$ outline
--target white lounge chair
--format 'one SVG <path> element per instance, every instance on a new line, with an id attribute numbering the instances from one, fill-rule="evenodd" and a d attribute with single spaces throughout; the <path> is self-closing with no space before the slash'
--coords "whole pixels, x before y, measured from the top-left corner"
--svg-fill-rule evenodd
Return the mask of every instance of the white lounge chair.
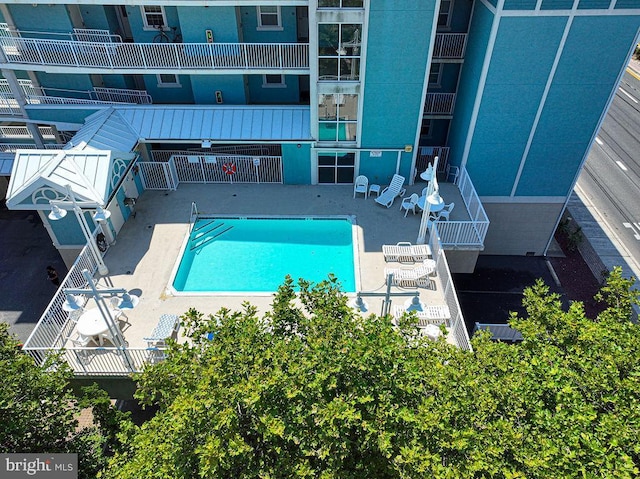
<path id="1" fill-rule="evenodd" d="M 428 287 L 431 283 L 431 278 L 428 277 L 436 272 L 436 262 L 431 259 L 427 259 L 414 268 L 385 268 L 384 273 L 387 280 L 391 274 L 393 275 L 392 284 L 396 286 L 404 286 L 415 287 L 419 286 Z"/>
<path id="2" fill-rule="evenodd" d="M 355 198 L 358 193 L 364 194 L 365 200 L 368 196 L 368 179 L 365 175 L 360 175 L 355 178 L 354 187 L 353 198 Z"/>
<path id="3" fill-rule="evenodd" d="M 382 248 L 385 261 L 406 262 L 414 262 L 423 261 L 430 258 L 432 254 L 430 246 L 428 244 L 414 245 L 409 242 L 400 242 L 395 245 L 383 245 Z"/>
<path id="4" fill-rule="evenodd" d="M 418 319 L 417 326 L 422 327 L 429 325 L 439 325 L 444 324 L 451 318 L 449 309 L 447 305 L 425 305 L 423 311 L 414 311 Z M 407 312 L 402 306 L 395 305 L 393 314 L 397 319 Z"/>
<path id="5" fill-rule="evenodd" d="M 381 194 L 375 199 L 376 202 L 388 208 L 392 205 L 394 201 L 397 196 L 403 196 L 406 191 L 403 187 L 405 181 L 405 177 L 395 174 L 392 179 L 390 185 L 382 190 Z"/>

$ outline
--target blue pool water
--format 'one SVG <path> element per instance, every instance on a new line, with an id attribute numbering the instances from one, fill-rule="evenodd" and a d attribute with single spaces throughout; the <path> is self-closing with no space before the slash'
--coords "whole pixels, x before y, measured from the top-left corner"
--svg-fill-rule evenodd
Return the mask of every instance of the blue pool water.
<path id="1" fill-rule="evenodd" d="M 333 219 L 277 218 L 199 218 L 193 227 L 173 282 L 174 289 L 179 292 L 275 292 L 288 273 L 297 282 L 299 277 L 314 282 L 322 281 L 331 273 L 338 277 L 344 291 L 355 292 L 354 252 L 351 220 L 340 218 Z"/>

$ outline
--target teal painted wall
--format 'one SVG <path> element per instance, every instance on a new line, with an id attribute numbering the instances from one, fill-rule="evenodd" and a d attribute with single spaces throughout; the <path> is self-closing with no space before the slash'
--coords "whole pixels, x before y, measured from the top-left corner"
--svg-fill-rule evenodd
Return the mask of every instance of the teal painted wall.
<path id="1" fill-rule="evenodd" d="M 66 97 L 88 98 L 88 94 L 79 94 L 71 92 L 58 92 L 46 88 L 66 90 L 79 90 L 83 92 L 87 92 L 93 88 L 90 76 L 87 74 L 76 74 L 72 75 L 64 74 L 54 74 L 43 72 L 34 72 L 41 86 L 45 88 L 47 95 Z"/>
<path id="2" fill-rule="evenodd" d="M 552 195 L 563 196 L 569 194 L 577 171 L 580 166 L 610 95 L 616 84 L 619 72 L 625 67 L 627 55 L 640 25 L 640 17 L 581 17 L 575 18 L 565 45 L 523 172 L 516 195 Z"/>
<path id="3" fill-rule="evenodd" d="M 567 9 L 571 9 L 573 4 L 573 0 L 542 0 L 541 10 Z"/>
<path id="4" fill-rule="evenodd" d="M 177 11 L 180 19 L 180 25 L 184 42 L 206 43 L 206 30 L 213 30 L 214 42 L 229 43 L 239 43 L 239 35 L 237 24 L 235 7 L 178 7 Z M 215 91 L 221 90 L 225 104 L 246 104 L 245 89 L 242 75 L 213 75 L 209 76 L 199 75 L 193 75 L 190 82 L 193 98 L 189 103 L 193 101 L 197 104 L 216 104 Z"/>
<path id="5" fill-rule="evenodd" d="M 308 144 L 301 144 L 299 149 L 296 144 L 281 144 L 283 163 L 283 175 L 285 184 L 311 184 L 311 164 L 310 160 L 311 154 L 311 146 Z"/>
<path id="6" fill-rule="evenodd" d="M 194 104 L 191 85 L 192 76 L 184 75 L 178 75 L 180 87 L 166 86 L 159 86 L 157 75 L 144 75 L 144 80 L 147 92 L 151 95 L 155 104 Z M 198 76 L 193 76 L 194 79 Z"/>
<path id="7" fill-rule="evenodd" d="M 537 0 L 505 0 L 504 5 L 504 10 L 532 10 L 536 7 Z"/>
<path id="8" fill-rule="evenodd" d="M 501 21 L 493 52 L 469 155 L 467 161 L 467 168 L 480 195 L 503 196 L 510 195 L 524 151 L 562 35 L 566 19 L 558 17 L 505 17 Z"/>
<path id="9" fill-rule="evenodd" d="M 23 31 L 44 32 L 42 31 L 61 33 L 71 33 L 73 28 L 64 5 L 55 5 L 39 4 L 35 7 L 30 4 L 7 4 L 14 21 L 16 28 Z M 30 33 L 22 33 L 26 37 L 36 37 L 68 40 L 70 37 L 57 36 L 37 35 Z"/>
<path id="10" fill-rule="evenodd" d="M 126 7 L 127 14 L 132 32 L 132 35 L 136 43 L 151 43 L 158 32 L 156 29 L 144 30 L 144 24 L 140 7 L 130 5 Z M 168 25 L 168 26 L 181 28 L 176 7 L 165 7 L 165 13 Z"/>
<path id="11" fill-rule="evenodd" d="M 578 7 L 578 9 L 597 9 L 608 8 L 609 4 L 610 4 L 610 0 L 580 0 Z"/>
<path id="12" fill-rule="evenodd" d="M 435 1 L 431 0 L 417 2 L 413 0 L 381 0 L 371 3 L 368 29 L 370 33 L 367 48 L 365 90 L 363 100 L 362 136 L 361 143 L 363 148 L 401 148 L 405 145 L 413 145 L 418 125 L 421 121 L 422 97 L 432 22 Z M 403 155 L 405 159 L 402 166 L 402 171 L 409 175 L 411 155 Z"/>
<path id="13" fill-rule="evenodd" d="M 397 163 L 397 152 L 382 152 L 382 157 L 370 157 L 370 153 L 365 151 L 360 153 L 360 165 L 358 174 L 367 176 L 370 184 L 380 184 L 383 188 L 389 184 L 395 172 Z M 406 183 L 409 183 L 409 170 L 403 172 L 401 168 L 400 174 L 406 178 Z M 407 161 L 406 157 L 400 162 L 403 164 Z"/>
<path id="14" fill-rule="evenodd" d="M 257 9 L 254 5 L 250 7 L 240 7 L 240 13 L 242 25 L 243 39 L 244 43 L 295 43 L 297 39 L 296 12 L 295 7 L 281 7 L 281 16 L 282 30 L 257 30 L 258 24 Z"/>
<path id="15" fill-rule="evenodd" d="M 455 0 L 454 2 L 452 16 L 449 28 L 442 27 L 438 28 L 438 32 L 447 33 L 455 32 L 460 33 L 466 33 L 468 30 L 470 16 L 474 2 L 461 0 Z"/>
<path id="16" fill-rule="evenodd" d="M 212 30 L 214 42 L 223 43 L 237 43 L 240 39 L 237 25 L 236 12 L 234 7 L 217 7 L 177 7 L 177 13 L 179 17 L 180 27 L 183 37 L 183 41 L 189 43 L 206 43 L 206 29 Z"/>
<path id="17" fill-rule="evenodd" d="M 86 239 L 82 232 L 82 230 L 73 211 L 68 211 L 67 215 L 63 218 L 59 220 L 50 220 L 49 222 L 57 240 L 62 245 L 82 245 L 86 244 Z M 91 231 L 95 229 L 94 222 L 89 213 L 83 213 Z"/>
<path id="18" fill-rule="evenodd" d="M 464 147 L 473 109 L 477 88 L 479 83 L 485 54 L 493 20 L 493 14 L 480 2 L 476 2 L 473 16 L 471 20 L 469 35 L 473 40 L 467 43 L 465 61 L 462 67 L 454 114 L 451 124 L 451 131 L 449 139 L 450 154 L 449 163 L 456 165 L 461 164 Z"/>
<path id="19" fill-rule="evenodd" d="M 86 117 L 98 110 L 97 108 L 84 108 L 78 109 L 66 108 L 62 105 L 47 105 L 46 107 L 32 106 L 27 106 L 26 108 L 29 112 L 29 117 L 36 121 L 64 122 L 75 123 L 82 125 Z"/>
<path id="20" fill-rule="evenodd" d="M 109 30 L 113 33 L 116 31 L 112 29 L 112 26 L 109 22 L 106 10 L 110 7 L 105 7 L 101 5 L 79 5 L 79 7 L 85 27 L 89 29 L 98 29 Z"/>
<path id="21" fill-rule="evenodd" d="M 221 90 L 224 104 L 235 105 L 239 105 L 246 104 L 245 91 L 242 75 L 224 75 L 212 76 L 194 75 L 190 77 L 193 90 L 194 100 L 195 104 L 216 104 L 215 91 Z"/>
<path id="22" fill-rule="evenodd" d="M 286 75 L 285 80 L 286 88 L 275 87 L 263 87 L 263 75 L 248 75 L 249 98 L 248 103 L 257 104 L 295 104 L 299 103 L 299 81 L 297 76 L 293 75 Z"/>

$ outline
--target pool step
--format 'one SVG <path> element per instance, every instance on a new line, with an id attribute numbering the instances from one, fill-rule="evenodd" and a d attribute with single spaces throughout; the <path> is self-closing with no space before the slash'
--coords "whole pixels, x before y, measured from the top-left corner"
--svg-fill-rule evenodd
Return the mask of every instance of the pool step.
<path id="1" fill-rule="evenodd" d="M 212 232 L 218 228 L 225 225 L 222 223 L 209 230 L 201 235 L 196 237 L 191 240 L 192 244 L 191 243 L 190 252 L 205 245 L 232 229 L 233 229 L 233 226 L 230 226 L 223 230 L 210 237 L 204 238 L 201 242 L 194 244 L 195 241 L 199 239 L 203 236 Z"/>

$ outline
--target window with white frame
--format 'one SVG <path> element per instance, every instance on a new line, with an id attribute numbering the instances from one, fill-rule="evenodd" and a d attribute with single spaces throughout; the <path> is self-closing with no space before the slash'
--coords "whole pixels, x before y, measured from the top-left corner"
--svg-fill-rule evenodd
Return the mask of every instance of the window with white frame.
<path id="1" fill-rule="evenodd" d="M 164 8 L 165 7 L 153 5 L 145 5 L 140 7 L 142 12 L 142 16 L 144 25 L 143 26 L 145 30 L 154 30 L 160 27 L 167 27 L 167 21 Z"/>
<path id="2" fill-rule="evenodd" d="M 282 30 L 281 15 L 280 6 L 258 6 L 257 10 L 258 25 L 257 30 Z"/>
<path id="3" fill-rule="evenodd" d="M 285 88 L 286 86 L 285 82 L 284 75 L 274 74 L 267 74 L 263 76 L 263 81 L 262 88 Z"/>
<path id="4" fill-rule="evenodd" d="M 440 87 L 443 67 L 443 63 L 432 63 L 430 69 L 428 87 Z"/>
<path id="5" fill-rule="evenodd" d="M 358 81 L 360 65 L 361 24 L 318 24 L 318 73 L 320 81 Z"/>
<path id="6" fill-rule="evenodd" d="M 178 76 L 174 74 L 157 74 L 158 87 L 167 88 L 174 88 L 181 87 Z"/>
<path id="7" fill-rule="evenodd" d="M 454 0 L 441 0 L 439 13 L 438 18 L 437 26 L 440 28 L 450 28 L 451 20 L 453 9 Z"/>
<path id="8" fill-rule="evenodd" d="M 354 94 L 319 94 L 318 110 L 319 130 L 318 141 L 343 142 L 352 142 L 356 141 L 358 121 L 358 95 Z"/>

